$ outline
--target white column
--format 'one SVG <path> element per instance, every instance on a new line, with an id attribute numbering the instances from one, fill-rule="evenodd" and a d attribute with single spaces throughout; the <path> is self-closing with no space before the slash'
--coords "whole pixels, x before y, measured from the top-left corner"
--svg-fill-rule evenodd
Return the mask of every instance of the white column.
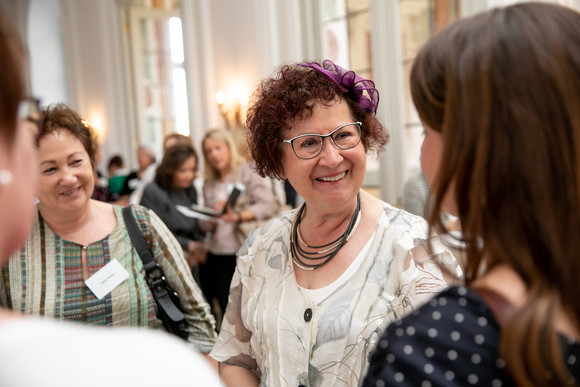
<path id="1" fill-rule="evenodd" d="M 391 139 L 380 159 L 379 175 L 382 199 L 394 205 L 399 203 L 399 196 L 402 189 L 406 165 L 403 153 L 404 147 L 404 105 L 403 82 L 408 81 L 403 79 L 399 1 L 371 0 L 371 7 L 373 70 L 373 76 L 375 84 L 380 93 L 380 101 L 377 116 L 390 133 Z"/>
<path id="2" fill-rule="evenodd" d="M 203 158 L 201 154 L 200 142 L 204 134 L 209 128 L 221 125 L 220 117 L 215 100 L 215 72 L 213 42 L 213 34 L 211 20 L 211 2 L 207 0 L 181 0 L 181 13 L 184 38 L 185 66 L 187 77 L 187 82 L 191 136 L 198 151 L 199 155 L 200 170 L 202 170 Z"/>
<path id="3" fill-rule="evenodd" d="M 64 45 L 66 75 L 68 83 L 69 105 L 92 123 L 99 132 L 102 149 L 102 167 L 112 153 L 122 153 L 129 162 L 135 153 L 132 147 L 132 140 L 135 136 L 135 129 L 132 124 L 130 94 L 126 81 L 127 75 L 125 71 L 120 6 L 113 0 L 94 1 L 90 0 L 61 0 L 63 41 Z"/>

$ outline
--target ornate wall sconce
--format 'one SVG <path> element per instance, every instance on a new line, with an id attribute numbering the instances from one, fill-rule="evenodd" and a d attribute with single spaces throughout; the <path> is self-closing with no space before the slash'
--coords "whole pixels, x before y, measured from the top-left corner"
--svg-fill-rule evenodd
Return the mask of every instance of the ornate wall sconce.
<path id="1" fill-rule="evenodd" d="M 244 132 L 245 119 L 244 116 L 244 110 L 247 103 L 247 95 L 244 91 L 246 89 L 238 87 L 238 88 L 232 88 L 232 92 L 227 94 L 223 91 L 219 91 L 216 95 L 216 102 L 217 102 L 220 114 L 224 120 L 225 128 L 231 132 L 234 140 L 238 148 L 239 153 L 245 157 L 247 157 L 247 141 Z"/>
<path id="2" fill-rule="evenodd" d="M 226 128 L 231 128 L 243 125 L 242 124 L 242 109 L 240 101 L 237 99 L 235 99 L 226 104 L 226 96 L 223 91 L 219 91 L 216 95 L 216 101 L 218 105 L 219 111 L 224 120 Z"/>
<path id="3" fill-rule="evenodd" d="M 227 92 L 221 90 L 216 93 L 216 101 L 218 105 L 219 111 L 224 121 L 226 128 L 232 129 L 230 128 L 242 127 L 244 124 L 244 110 L 247 103 L 248 95 L 248 91 L 244 82 L 238 80 L 238 82 L 231 84 Z"/>

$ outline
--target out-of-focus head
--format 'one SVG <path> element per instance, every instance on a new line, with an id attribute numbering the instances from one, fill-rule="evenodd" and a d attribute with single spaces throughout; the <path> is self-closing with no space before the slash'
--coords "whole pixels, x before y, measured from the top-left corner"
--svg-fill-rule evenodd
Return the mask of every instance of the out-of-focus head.
<path id="1" fill-rule="evenodd" d="M 96 155 L 98 151 L 98 145 L 93 131 L 90 127 L 89 123 L 81 118 L 78 113 L 66 105 L 61 103 L 52 105 L 46 108 L 43 115 L 40 126 L 40 130 L 36 142 L 38 147 L 43 138 L 50 134 L 61 131 L 67 131 L 80 141 L 89 156 L 93 169 L 96 165 Z"/>
<path id="2" fill-rule="evenodd" d="M 195 150 L 190 144 L 182 143 L 177 143 L 166 150 L 162 160 L 156 170 L 155 181 L 160 187 L 167 191 L 173 190 L 175 188 L 186 188 L 187 186 L 191 186 L 197 170 L 197 154 Z M 189 184 L 181 184 L 184 186 L 175 187 L 175 177 L 180 174 L 186 176 L 185 180 L 189 180 Z M 194 162 L 190 162 L 192 158 Z"/>
<path id="3" fill-rule="evenodd" d="M 18 108 L 20 101 L 24 98 L 25 88 L 23 72 L 26 64 L 26 59 L 24 47 L 10 20 L 8 20 L 4 13 L 0 13 L 0 51 L 3 63 L 1 72 L 2 82 L 2 87 L 0 87 L 0 114 L 1 136 L 8 142 L 14 140 L 17 128 L 16 124 Z"/>
<path id="4" fill-rule="evenodd" d="M 311 62 L 283 65 L 276 74 L 262 81 L 252 96 L 247 113 L 248 140 L 252 157 L 256 163 L 257 171 L 263 176 L 277 177 L 282 168 L 282 143 L 284 132 L 291 131 L 294 124 L 311 116 L 314 107 L 318 104 L 330 105 L 339 100 L 346 102 L 354 122 L 361 122 L 362 142 L 367 152 L 380 150 L 388 141 L 389 137 L 388 133 L 375 116 L 379 100 L 378 92 L 374 87 L 374 83 L 357 75 L 352 71 L 345 69 L 326 59 L 322 64 Z"/>
<path id="5" fill-rule="evenodd" d="M 34 139 L 37 129 L 36 125 L 29 125 L 25 119 L 28 114 L 26 107 L 32 107 L 37 110 L 37 103 L 24 98 L 25 93 L 24 72 L 26 64 L 26 55 L 25 50 L 15 29 L 4 13 L 0 11 L 0 58 L 2 58 L 2 65 L 0 73 L 0 140 L 0 264 L 4 264 L 10 253 L 23 242 L 29 229 L 33 205 L 36 177 L 36 160 L 34 146 Z M 19 116 L 24 119 L 19 120 Z"/>
<path id="6" fill-rule="evenodd" d="M 580 241 L 580 90 L 580 13 L 559 5 L 544 3 L 522 3 L 507 7 L 495 9 L 458 22 L 437 34 L 421 49 L 414 62 L 411 73 L 412 96 L 422 121 L 440 135 L 442 142 L 439 170 L 431 183 L 435 197 L 430 223 L 442 228 L 439 214 L 446 196 L 451 196 L 455 203 L 467 246 L 468 263 L 465 272 L 468 283 L 476 278 L 484 259 L 488 266 L 506 262 L 522 277 L 533 296 L 527 306 L 528 316 L 553 315 L 538 309 L 542 299 L 549 305 L 561 305 L 575 316 L 580 315 L 580 304 L 577 297 L 577 274 L 580 270 Z"/>
<path id="7" fill-rule="evenodd" d="M 205 178 L 211 180 L 217 179 L 221 173 L 227 173 L 235 170 L 242 160 L 234 140 L 230 132 L 225 129 L 210 129 L 204 136 L 202 140 L 202 147 L 205 165 Z"/>
<path id="8" fill-rule="evenodd" d="M 177 133 L 171 133 L 164 138 L 163 146 L 163 150 L 164 152 L 169 148 L 174 145 L 178 143 L 181 143 L 193 146 L 193 143 L 191 137 L 187 136 Z"/>
<path id="9" fill-rule="evenodd" d="M 117 154 L 118 155 L 113 155 L 109 160 L 107 168 L 108 170 L 108 174 L 109 176 L 113 176 L 117 171 L 118 170 L 124 168 L 124 163 L 123 159 L 121 155 Z"/>
<path id="10" fill-rule="evenodd" d="M 156 162 L 156 156 L 155 151 L 152 145 L 146 144 L 141 144 L 138 148 L 137 155 L 139 166 L 141 170 L 145 169 Z"/>
<path id="11" fill-rule="evenodd" d="M 577 296 L 580 248 L 580 22 L 580 12 L 555 4 L 529 2 L 495 9 L 458 22 L 436 34 L 418 53 L 411 71 L 411 90 L 414 103 L 423 122 L 441 142 L 438 170 L 429 183 L 434 194 L 434 202 L 429 220 L 434 227 L 443 228 L 439 214 L 448 196 L 454 201 L 467 248 L 466 283 L 472 283 L 484 267 L 490 268 L 497 264 L 507 264 L 522 278 L 527 288 L 528 296 L 513 323 L 508 322 L 509 335 L 502 338 L 502 356 L 517 385 L 565 385 L 569 382 L 564 361 L 556 356 L 561 350 L 554 318 L 563 312 L 570 317 L 576 333 L 580 327 L 580 303 Z M 549 381 L 545 380 L 546 374 L 554 378 Z"/>

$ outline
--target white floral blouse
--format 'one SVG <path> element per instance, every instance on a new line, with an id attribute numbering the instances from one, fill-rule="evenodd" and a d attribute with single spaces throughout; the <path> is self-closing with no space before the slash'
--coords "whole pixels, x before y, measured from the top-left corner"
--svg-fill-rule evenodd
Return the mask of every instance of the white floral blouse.
<path id="1" fill-rule="evenodd" d="M 448 286 L 442 271 L 443 267 L 455 273 L 457 269 L 456 261 L 435 236 L 431 237 L 433 254 L 428 254 L 427 223 L 421 218 L 395 208 L 385 203 L 384 210 L 365 256 L 352 276 L 319 302 L 312 301 L 296 283 L 290 252 L 290 229 L 295 210 L 284 213 L 251 234 L 238 253 L 237 268 L 231 286 L 229 303 L 218 340 L 210 355 L 216 360 L 253 369 L 260 376 L 260 386 L 357 386 L 362 381 L 368 365 L 369 354 L 388 323 L 405 315 Z"/>

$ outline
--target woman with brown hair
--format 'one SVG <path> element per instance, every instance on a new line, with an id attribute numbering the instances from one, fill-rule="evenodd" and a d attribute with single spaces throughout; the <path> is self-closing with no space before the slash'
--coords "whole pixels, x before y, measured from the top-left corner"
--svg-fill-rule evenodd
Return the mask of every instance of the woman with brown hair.
<path id="1" fill-rule="evenodd" d="M 186 216 L 177 209 L 179 205 L 189 207 L 198 203 L 198 194 L 193 184 L 197 171 L 198 158 L 194 148 L 190 144 L 178 143 L 167 149 L 160 164 L 156 170 L 155 180 L 145 187 L 141 201 L 141 205 L 145 206 L 157 214 L 175 236 L 184 251 L 184 256 L 192 268 L 200 262 L 205 262 L 207 252 L 203 242 L 204 234 L 197 219 Z"/>
<path id="2" fill-rule="evenodd" d="M 92 130 L 73 109 L 63 104 L 56 104 L 44 109 L 36 139 L 39 182 L 37 192 L 38 202 L 33 212 L 33 222 L 24 245 L 13 254 L 12 264 L 2 270 L 0 281 L 0 304 L 25 314 L 38 315 L 102 326 L 135 326 L 164 329 L 163 323 L 158 316 L 158 307 L 147 281 L 143 263 L 131 240 L 122 215 L 123 207 L 91 199 L 94 188 L 94 158 L 97 144 Z M 131 214 L 138 223 L 156 263 L 162 268 L 168 285 L 179 294 L 182 311 L 185 317 L 188 343 L 205 354 L 210 351 L 215 341 L 215 322 L 208 305 L 193 278 L 180 246 L 171 232 L 155 213 L 142 206 L 132 206 Z M 98 271 L 104 268 L 116 274 L 98 286 L 90 286 Z"/>
<path id="3" fill-rule="evenodd" d="M 490 11 L 458 22 L 434 36 L 417 55 L 411 71 L 411 92 L 425 130 L 421 159 L 422 168 L 435 199 L 429 219 L 432 227 L 447 233 L 438 213 L 444 210 L 458 217 L 466 249 L 465 286 L 451 287 L 414 313 L 391 326 L 377 345 L 364 386 L 390 385 L 431 386 L 501 385 L 542 386 L 578 385 L 580 381 L 580 302 L 578 282 L 580 265 L 580 13 L 555 4 L 523 3 Z"/>

